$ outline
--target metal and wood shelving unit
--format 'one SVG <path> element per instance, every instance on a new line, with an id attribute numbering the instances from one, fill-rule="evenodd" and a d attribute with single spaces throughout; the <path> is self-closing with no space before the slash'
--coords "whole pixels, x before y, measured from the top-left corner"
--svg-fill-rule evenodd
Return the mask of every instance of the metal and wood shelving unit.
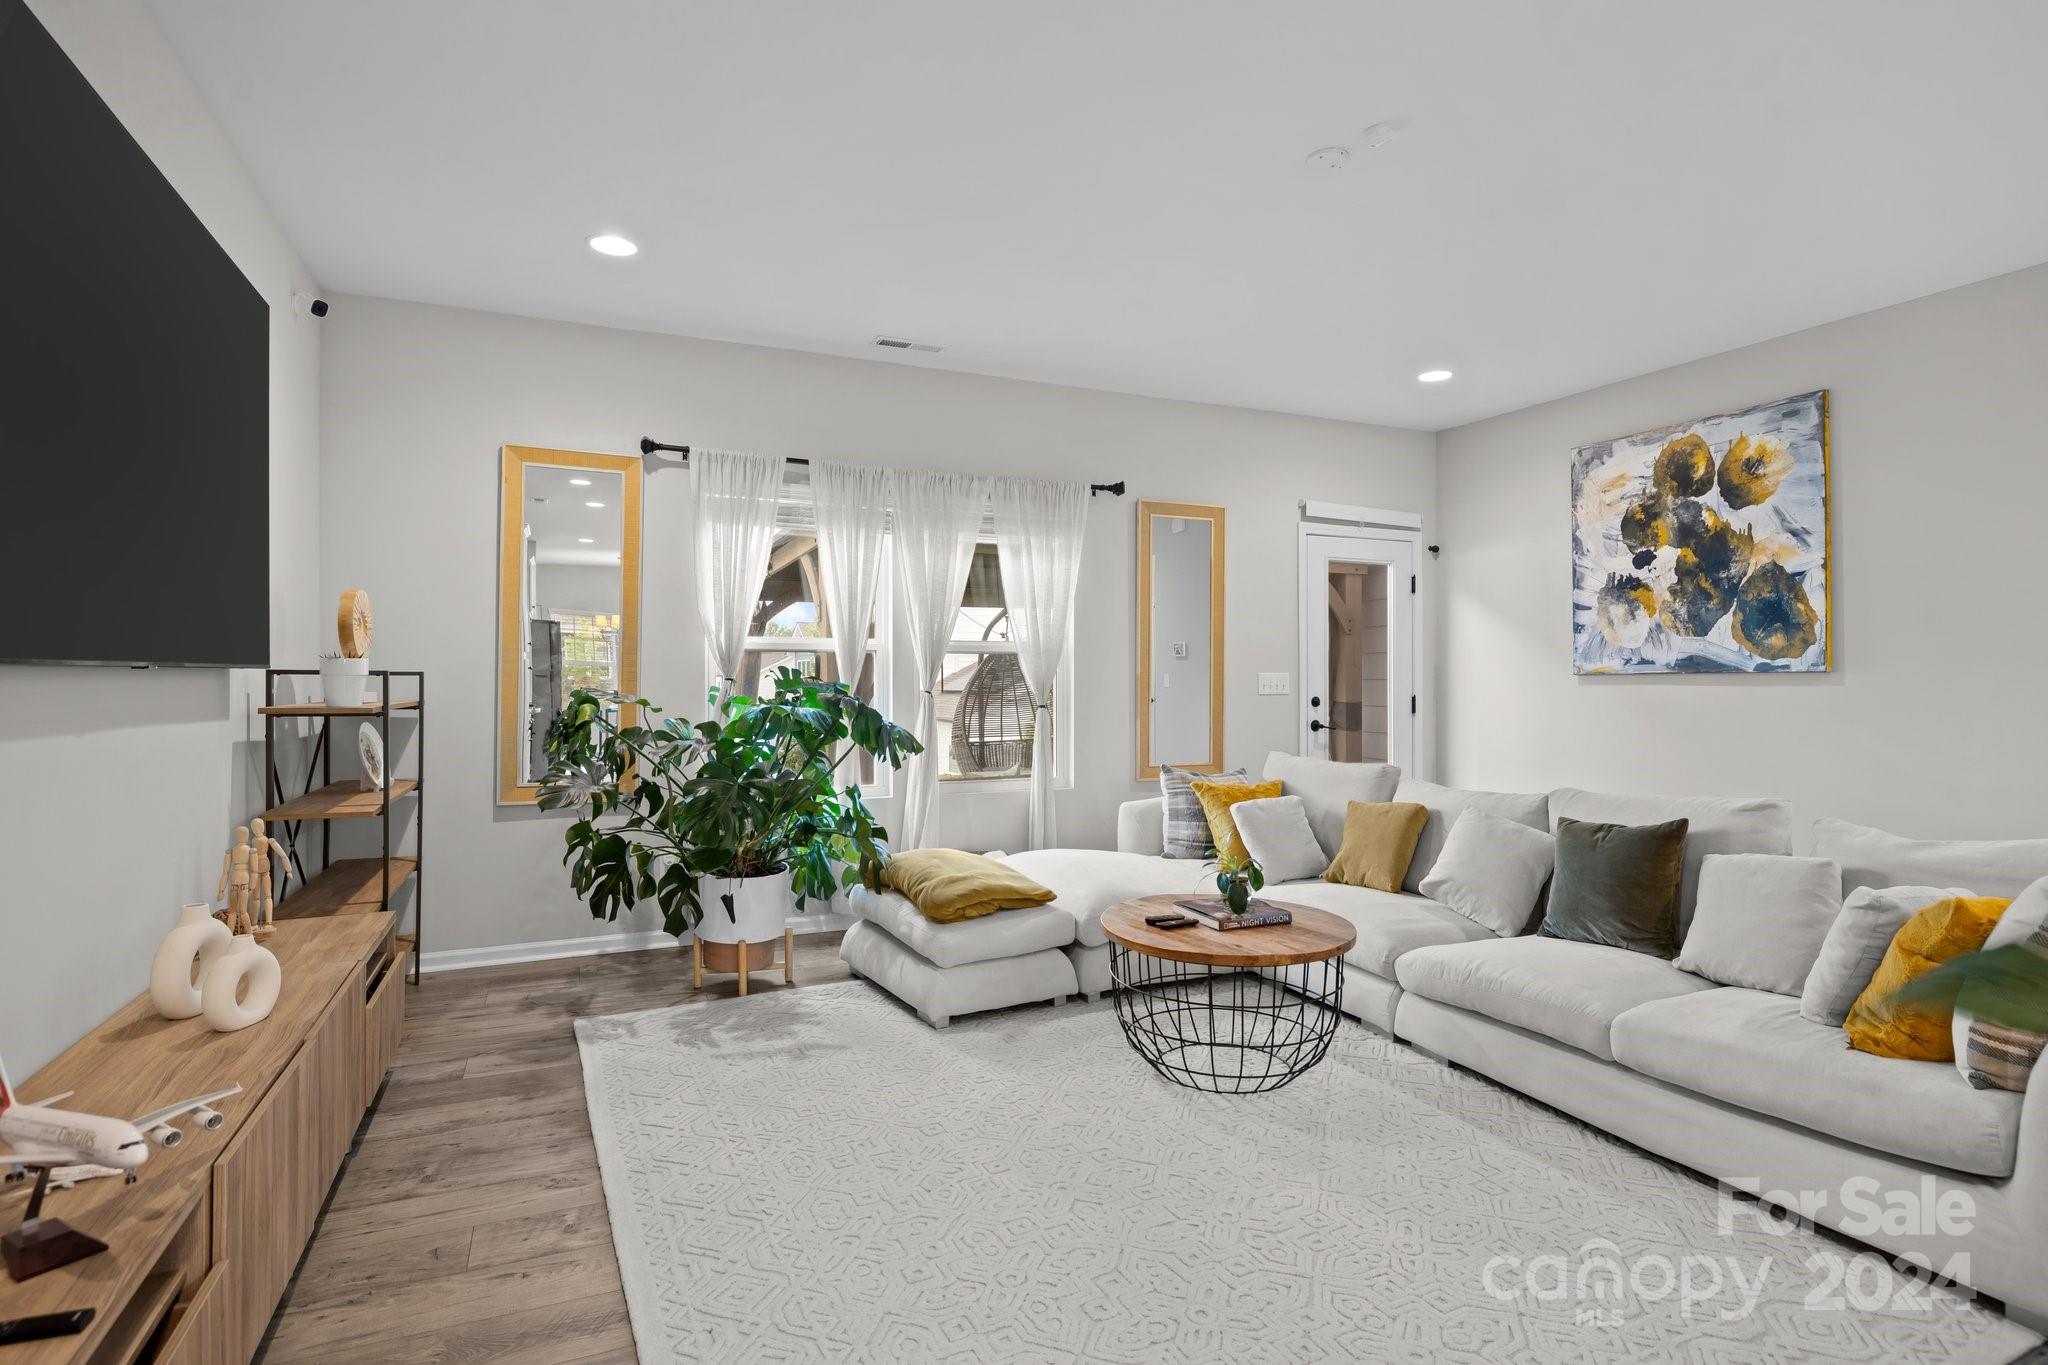
<path id="1" fill-rule="evenodd" d="M 423 922 L 422 857 L 424 838 L 424 672 L 371 669 L 368 685 L 377 688 L 377 700 L 349 707 L 276 701 L 279 678 L 318 676 L 318 669 L 266 669 L 264 705 L 266 796 L 273 804 L 260 816 L 288 849 L 297 887 L 276 902 L 279 919 L 392 911 L 393 895 L 410 880 L 413 886 L 411 929 L 399 937 L 411 947 L 413 982 L 419 982 Z M 337 719 L 373 720 L 377 724 L 386 760 L 386 790 L 361 790 L 355 778 L 332 780 L 332 724 Z M 298 719 L 321 721 L 297 796 L 289 795 L 278 762 L 277 723 Z M 381 856 L 332 859 L 332 831 L 325 822 L 374 818 L 381 826 Z M 390 742 L 394 714 L 413 719 L 414 776 L 401 778 L 393 773 L 399 751 Z M 310 875 L 301 851 L 302 826 L 308 821 L 321 822 L 319 871 Z M 409 822 L 414 833 L 411 853 L 397 853 Z M 411 698 L 393 696 L 396 680 L 411 680 Z M 394 807 L 409 800 L 411 809 L 394 823 Z"/>

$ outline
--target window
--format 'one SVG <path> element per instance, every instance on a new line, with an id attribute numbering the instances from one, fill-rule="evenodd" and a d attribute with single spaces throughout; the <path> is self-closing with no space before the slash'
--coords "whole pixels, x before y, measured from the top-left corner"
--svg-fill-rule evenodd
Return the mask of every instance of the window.
<path id="1" fill-rule="evenodd" d="M 561 690 L 565 701 L 568 692 L 578 688 L 609 691 L 619 690 L 619 656 L 620 618 L 618 614 L 589 613 L 556 609 L 548 612 L 548 617 L 559 625 L 561 649 Z"/>
<path id="2" fill-rule="evenodd" d="M 1066 706 L 1064 669 L 1051 712 L 1036 712 L 1017 657 L 996 546 L 986 543 L 977 546 L 943 665 L 936 696 L 937 744 L 941 760 L 939 779 L 943 782 L 976 782 L 1029 777 L 1032 763 L 1032 739 L 1041 714 L 1055 721 L 1055 753 L 1059 752 L 1057 719 Z"/>
<path id="3" fill-rule="evenodd" d="M 775 675 L 781 668 L 794 668 L 810 679 L 840 681 L 832 623 L 823 600 L 816 532 L 785 530 L 777 533 L 768 571 L 749 632 L 739 687 L 750 696 L 771 693 Z M 886 565 L 877 593 L 863 665 L 854 689 L 858 696 L 889 715 L 886 643 L 892 590 Z M 849 765 L 859 764 L 856 779 L 870 799 L 889 795 L 891 770 L 863 751 Z"/>

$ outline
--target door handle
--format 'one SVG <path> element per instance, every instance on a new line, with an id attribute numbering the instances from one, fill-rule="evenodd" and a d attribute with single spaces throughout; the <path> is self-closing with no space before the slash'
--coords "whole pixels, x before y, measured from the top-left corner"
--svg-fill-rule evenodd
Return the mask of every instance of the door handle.
<path id="1" fill-rule="evenodd" d="M 1312 719 L 1309 723 L 1309 729 L 1313 732 L 1319 732 L 1327 728 L 1320 720 Z"/>

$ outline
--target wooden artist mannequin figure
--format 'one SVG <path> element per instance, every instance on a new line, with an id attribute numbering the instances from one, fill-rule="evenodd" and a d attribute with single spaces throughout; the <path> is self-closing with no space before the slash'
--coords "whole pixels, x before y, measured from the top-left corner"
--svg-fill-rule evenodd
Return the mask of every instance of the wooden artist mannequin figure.
<path id="1" fill-rule="evenodd" d="M 284 856 L 283 882 L 288 884 L 291 873 L 289 857 L 282 843 L 267 835 L 265 823 L 260 818 L 250 821 L 251 916 L 255 926 L 254 933 L 259 940 L 268 939 L 274 932 L 273 856 Z"/>
<path id="2" fill-rule="evenodd" d="M 250 933 L 254 927 L 248 913 L 250 882 L 251 831 L 247 825 L 236 828 L 234 845 L 226 852 L 217 897 L 226 896 L 226 923 L 231 933 L 238 935 Z"/>

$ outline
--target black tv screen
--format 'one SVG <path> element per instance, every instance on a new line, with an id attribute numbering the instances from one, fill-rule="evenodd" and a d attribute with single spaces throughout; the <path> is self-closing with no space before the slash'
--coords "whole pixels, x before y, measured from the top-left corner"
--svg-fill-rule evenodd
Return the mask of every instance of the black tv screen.
<path id="1" fill-rule="evenodd" d="M 268 305 L 21 0 L 0 0 L 0 479 L 8 515 L 0 529 L 0 575 L 16 606 L 0 633 L 0 661 L 226 666 L 267 664 L 269 655 Z"/>

